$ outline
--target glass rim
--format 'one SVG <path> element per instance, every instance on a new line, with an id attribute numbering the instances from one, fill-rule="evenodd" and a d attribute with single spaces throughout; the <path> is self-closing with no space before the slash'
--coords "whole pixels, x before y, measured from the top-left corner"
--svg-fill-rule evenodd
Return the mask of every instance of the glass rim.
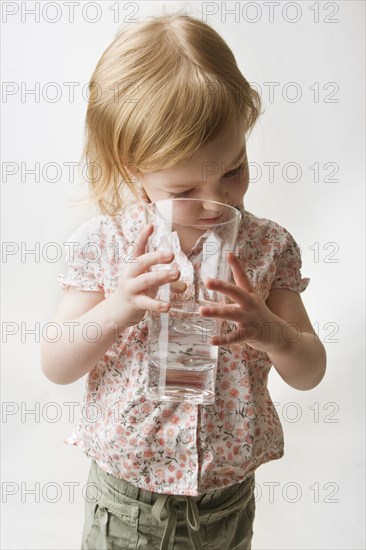
<path id="1" fill-rule="evenodd" d="M 218 201 L 213 201 L 204 199 L 192 198 L 179 197 L 175 198 L 162 199 L 152 202 L 146 204 L 146 208 L 150 211 L 154 205 L 162 203 L 184 201 L 190 201 L 209 202 L 221 205 L 232 212 L 232 217 L 230 220 L 214 223 L 212 225 L 213 227 L 221 226 L 232 223 L 238 220 L 242 217 L 242 213 L 239 206 L 233 206 L 222 203 Z M 177 225 L 182 226 L 193 227 L 206 228 L 210 227 L 210 224 L 203 224 L 196 223 L 186 224 L 178 222 L 173 222 Z M 160 216 L 161 219 L 165 220 L 167 219 Z"/>

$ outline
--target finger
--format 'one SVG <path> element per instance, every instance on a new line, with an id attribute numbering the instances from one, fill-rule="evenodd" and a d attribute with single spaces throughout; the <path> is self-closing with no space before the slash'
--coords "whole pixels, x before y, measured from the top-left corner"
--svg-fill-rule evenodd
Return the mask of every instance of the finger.
<path id="1" fill-rule="evenodd" d="M 243 334 L 239 330 L 234 332 L 220 336 L 215 336 L 211 337 L 211 344 L 217 346 L 223 346 L 243 341 Z"/>
<path id="2" fill-rule="evenodd" d="M 245 290 L 231 283 L 226 282 L 220 279 L 208 278 L 205 282 L 206 288 L 210 290 L 215 290 L 227 296 L 234 302 L 247 309 L 254 306 L 255 304 L 253 297 Z"/>
<path id="3" fill-rule="evenodd" d="M 240 324 L 235 331 L 227 333 L 222 333 L 222 331 L 220 335 L 213 336 L 211 342 L 214 345 L 221 345 L 238 342 L 257 342 L 260 340 L 262 333 L 261 325 L 254 322 L 250 322 L 246 324 Z"/>
<path id="4" fill-rule="evenodd" d="M 233 253 L 228 253 L 227 256 L 228 263 L 230 264 L 233 274 L 235 282 L 239 287 L 245 290 L 250 293 L 255 292 L 255 290 L 251 283 L 251 282 L 241 264 L 237 256 Z"/>
<path id="5" fill-rule="evenodd" d="M 187 287 L 187 284 L 181 281 L 177 281 L 177 282 L 171 284 L 171 291 L 175 293 L 181 293 L 185 291 Z"/>
<path id="6" fill-rule="evenodd" d="M 154 228 L 153 224 L 148 224 L 148 225 L 142 228 L 138 234 L 138 235 L 134 244 L 135 248 L 133 258 L 134 258 L 141 255 L 145 253 L 146 248 L 148 239 L 151 235 L 154 229 Z"/>
<path id="7" fill-rule="evenodd" d="M 158 287 L 164 284 L 169 283 L 175 282 L 180 276 L 180 272 L 175 269 L 173 270 L 168 270 L 152 271 L 144 273 L 136 277 L 129 283 L 129 287 L 133 294 L 137 294 L 147 290 L 151 290 L 153 288 Z"/>
<path id="8" fill-rule="evenodd" d="M 148 296 L 140 295 L 135 298 L 135 303 L 138 308 L 143 311 L 150 311 L 154 312 L 161 313 L 169 311 L 170 305 L 168 302 L 166 302 L 154 299 Z"/>
<path id="9" fill-rule="evenodd" d="M 148 224 L 148 225 L 142 228 L 138 234 L 138 235 L 135 242 L 130 244 L 134 245 L 135 249 L 132 258 L 135 258 L 140 256 L 144 254 L 146 250 L 148 239 L 152 234 L 154 230 L 154 225 L 152 224 Z"/>
<path id="10" fill-rule="evenodd" d="M 171 263 L 174 258 L 174 254 L 170 251 L 156 251 L 146 253 L 132 260 L 129 260 L 129 262 L 127 274 L 132 277 L 135 277 L 148 270 L 152 267 L 157 264 L 164 264 Z M 159 272 L 157 270 L 153 272 Z M 166 271 L 162 269 L 161 271 Z"/>
<path id="11" fill-rule="evenodd" d="M 216 318 L 238 322 L 242 323 L 245 322 L 245 314 L 240 306 L 234 305 L 228 305 L 224 306 L 200 306 L 199 311 L 200 315 L 205 317 Z"/>

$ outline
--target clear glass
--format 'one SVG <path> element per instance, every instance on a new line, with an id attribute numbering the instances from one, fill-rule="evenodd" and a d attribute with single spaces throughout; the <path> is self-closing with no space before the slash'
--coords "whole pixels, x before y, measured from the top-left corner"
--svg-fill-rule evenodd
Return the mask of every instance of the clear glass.
<path id="1" fill-rule="evenodd" d="M 209 276 L 227 281 L 230 273 L 230 267 L 226 260 L 226 254 L 235 248 L 241 217 L 241 213 L 239 209 L 217 202 L 197 199 L 176 198 L 146 204 L 146 223 L 154 224 L 154 232 L 149 238 L 147 251 L 172 250 L 176 256 L 172 263 L 155 265 L 153 269 L 171 269 L 176 266 L 181 272 L 180 281 L 187 285 L 184 292 L 178 292 L 169 282 L 159 287 L 157 298 L 170 303 L 170 310 L 165 313 L 148 312 L 149 342 L 149 357 L 146 395 L 151 400 L 180 402 L 184 401 L 196 404 L 213 404 L 215 399 L 215 387 L 218 353 L 218 347 L 210 344 L 210 336 L 219 335 L 222 323 L 219 319 L 206 318 L 198 314 L 198 310 L 201 305 L 215 305 L 225 302 L 225 296 L 218 292 L 206 289 L 204 282 Z"/>

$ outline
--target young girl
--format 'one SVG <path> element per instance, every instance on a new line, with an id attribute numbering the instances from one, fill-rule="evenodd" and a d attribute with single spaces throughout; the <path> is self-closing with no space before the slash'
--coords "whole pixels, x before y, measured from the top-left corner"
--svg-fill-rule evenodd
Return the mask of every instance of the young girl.
<path id="1" fill-rule="evenodd" d="M 301 277 L 301 251 L 290 233 L 275 222 L 257 217 L 243 208 L 243 199 L 249 184 L 246 138 L 260 115 L 260 99 L 239 70 L 231 50 L 213 29 L 191 16 L 171 14 L 124 26 L 103 54 L 92 76 L 86 121 L 87 135 L 85 154 L 89 166 L 90 196 L 102 213 L 81 224 L 66 243 L 67 275 L 57 277 L 66 292 L 54 318 L 62 335 L 56 343 L 42 342 L 42 370 L 56 384 L 69 384 L 87 374 L 83 409 L 80 422 L 65 443 L 78 446 L 92 461 L 88 480 L 96 490 L 94 498 L 86 498 L 82 549 L 246 549 L 251 548 L 255 510 L 254 493 L 254 471 L 262 464 L 284 456 L 283 430 L 267 389 L 268 374 L 272 364 L 286 383 L 301 391 L 316 387 L 325 374 L 326 355 L 323 344 L 318 340 L 299 294 L 307 288 L 310 279 Z M 144 252 L 153 227 L 144 223 L 144 203 L 172 197 L 189 197 L 215 201 L 239 208 L 242 214 L 236 253 L 226 255 L 232 271 L 230 283 L 208 278 L 206 288 L 219 290 L 228 297 L 226 306 L 200 307 L 202 316 L 224 319 L 227 329 L 211 343 L 220 346 L 214 406 L 147 401 L 145 391 L 148 357 L 147 311 L 168 311 L 170 305 L 156 299 L 157 288 L 170 281 L 176 292 L 184 292 L 185 285 L 174 253 Z M 149 269 L 160 263 L 171 264 L 172 270 L 156 271 Z M 202 217 L 214 217 L 215 211 L 204 211 Z"/>

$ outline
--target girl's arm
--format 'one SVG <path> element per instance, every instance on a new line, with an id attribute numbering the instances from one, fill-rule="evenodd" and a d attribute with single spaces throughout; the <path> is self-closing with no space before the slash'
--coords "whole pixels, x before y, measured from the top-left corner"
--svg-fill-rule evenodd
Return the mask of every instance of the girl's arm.
<path id="1" fill-rule="evenodd" d="M 276 321 L 273 325 L 273 339 L 276 344 L 268 353 L 270 360 L 284 381 L 292 387 L 299 390 L 310 390 L 317 386 L 324 377 L 326 369 L 326 351 L 313 328 L 299 293 L 286 289 L 275 288 L 271 291 L 266 303 L 269 308 L 277 317 Z"/>
<path id="2" fill-rule="evenodd" d="M 91 370 L 118 338 L 125 328 L 139 323 L 147 310 L 159 312 L 169 310 L 169 304 L 155 299 L 158 288 L 161 284 L 174 283 L 181 274 L 176 270 L 148 271 L 153 265 L 173 262 L 173 253 L 156 252 L 144 253 L 148 238 L 154 228 L 151 224 L 142 230 L 136 240 L 137 249 L 136 260 L 123 270 L 123 275 L 119 278 L 117 290 L 106 299 L 101 292 L 79 290 L 71 287 L 67 290 L 54 320 L 57 325 L 52 332 L 51 325 L 47 331 L 47 341 L 43 338 L 41 345 L 41 364 L 44 374 L 52 381 L 58 384 L 69 384 L 77 380 Z"/>
<path id="3" fill-rule="evenodd" d="M 265 303 L 261 297 L 255 290 L 239 261 L 231 252 L 227 257 L 234 275 L 235 285 L 218 279 L 208 279 L 205 284 L 208 289 L 219 291 L 229 297 L 234 303 L 211 307 L 200 307 L 200 315 L 236 321 L 238 329 L 231 333 L 213 337 L 212 341 L 213 345 L 225 345 L 243 341 L 256 350 L 267 353 L 272 363 L 284 381 L 294 388 L 300 390 L 308 390 L 317 386 L 324 376 L 326 369 L 326 354 L 324 346 L 316 336 L 299 294 L 288 289 L 273 289 Z"/>
<path id="4" fill-rule="evenodd" d="M 54 318 L 47 331 L 47 341 L 43 338 L 41 345 L 41 362 L 42 370 L 49 380 L 57 384 L 69 384 L 79 379 L 92 369 L 116 340 L 123 327 L 123 320 L 120 319 L 120 331 L 117 330 L 118 322 L 113 316 L 109 300 L 104 300 L 104 294 L 100 292 L 83 291 L 71 286 L 67 291 Z M 76 312 L 83 313 L 76 316 Z"/>

